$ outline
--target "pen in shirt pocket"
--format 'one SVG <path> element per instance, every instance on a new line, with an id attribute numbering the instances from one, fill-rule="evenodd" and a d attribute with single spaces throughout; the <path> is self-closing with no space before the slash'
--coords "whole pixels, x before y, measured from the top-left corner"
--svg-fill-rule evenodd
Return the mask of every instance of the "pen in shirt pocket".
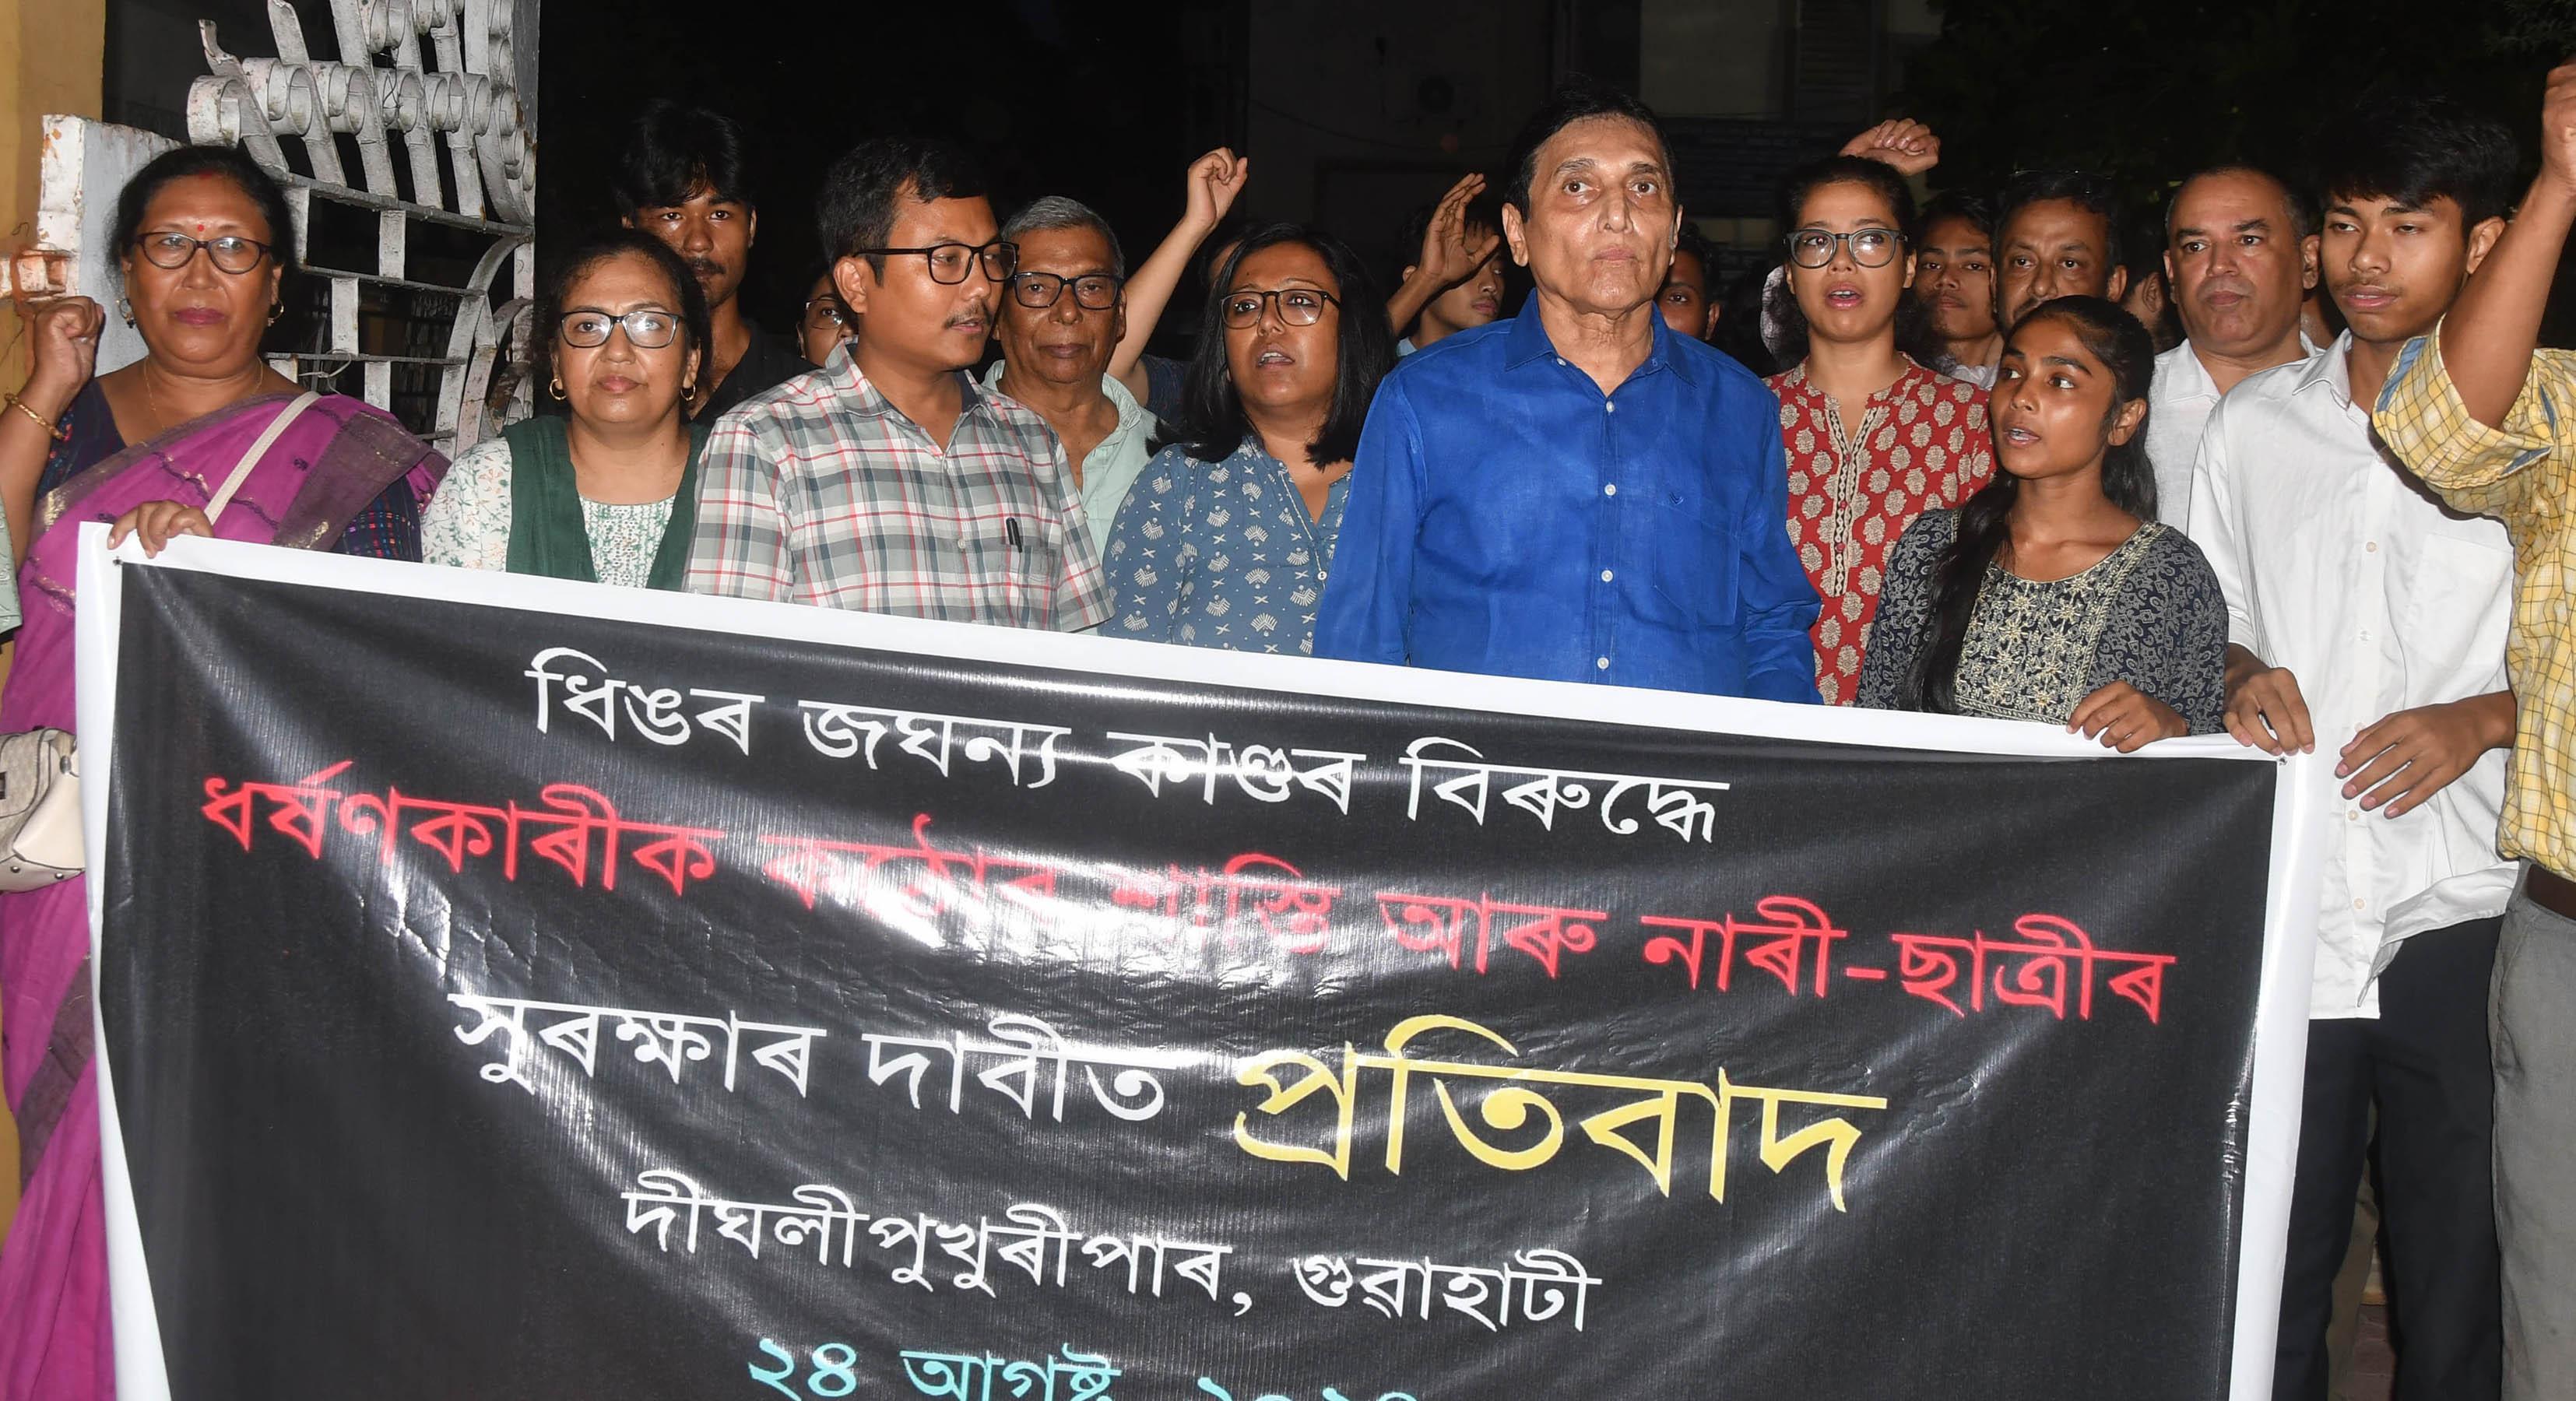
<path id="1" fill-rule="evenodd" d="M 1025 553 L 1025 546 L 1020 522 L 1016 517 L 1006 518 L 1006 540 L 1013 549 Z"/>

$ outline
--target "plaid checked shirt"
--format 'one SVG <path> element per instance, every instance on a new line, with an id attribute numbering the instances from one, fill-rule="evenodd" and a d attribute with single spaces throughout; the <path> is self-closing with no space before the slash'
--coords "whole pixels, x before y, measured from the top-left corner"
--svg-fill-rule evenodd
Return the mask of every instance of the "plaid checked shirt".
<path id="1" fill-rule="evenodd" d="M 947 445 L 937 444 L 866 379 L 846 351 L 837 351 L 829 365 L 748 400 L 718 420 L 704 448 L 687 584 L 692 592 L 959 621 L 1071 631 L 1093 628 L 1109 614 L 1110 600 L 1061 444 L 1034 411 L 979 388 L 962 372 L 963 409 Z"/>
<path id="2" fill-rule="evenodd" d="M 2576 877 L 2576 352 L 2540 349 L 2501 428 L 2488 428 L 2468 413 L 2441 360 L 2437 333 L 2405 347 L 2379 399 L 2373 423 L 2391 450 L 2458 511 L 2495 517 L 2505 525 L 2516 554 L 2517 593 L 2507 648 L 2507 669 L 2517 701 L 2517 739 L 2511 755 L 2499 846 L 2507 857 L 2529 857 L 2562 876 Z"/>

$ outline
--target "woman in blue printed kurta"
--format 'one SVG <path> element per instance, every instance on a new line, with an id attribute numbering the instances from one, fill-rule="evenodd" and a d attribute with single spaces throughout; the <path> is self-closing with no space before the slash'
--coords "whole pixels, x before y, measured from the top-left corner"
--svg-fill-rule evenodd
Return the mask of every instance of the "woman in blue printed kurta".
<path id="1" fill-rule="evenodd" d="M 1346 492 L 1346 473 L 1329 483 L 1323 516 L 1312 519 L 1289 469 L 1263 449 L 1259 435 L 1247 434 L 1236 451 L 1214 463 L 1199 461 L 1179 444 L 1162 450 L 1138 480 L 1118 517 L 1105 562 L 1115 589 L 1116 612 L 1102 631 L 1109 635 L 1235 650 L 1307 653 Z"/>
<path id="2" fill-rule="evenodd" d="M 1245 651 L 1307 654 L 1342 513 L 1351 461 L 1368 404 L 1394 357 L 1379 298 L 1356 255 L 1328 235 L 1280 224 L 1247 237 L 1218 273 L 1172 441 L 1147 466 L 1120 509 L 1104 560 L 1116 603 L 1103 635 Z"/>

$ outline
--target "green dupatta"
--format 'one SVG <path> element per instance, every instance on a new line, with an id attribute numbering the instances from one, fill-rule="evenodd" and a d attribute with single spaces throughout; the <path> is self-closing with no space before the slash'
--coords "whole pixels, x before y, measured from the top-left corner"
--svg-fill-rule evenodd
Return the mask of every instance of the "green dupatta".
<path id="1" fill-rule="evenodd" d="M 512 456 L 511 520 L 507 559 L 508 572 L 598 583 L 564 419 L 541 414 L 511 425 L 503 432 Z M 684 585 L 695 520 L 695 496 L 700 465 L 709 425 L 689 424 L 690 454 L 673 501 L 671 515 L 653 559 L 646 587 L 679 592 Z"/>

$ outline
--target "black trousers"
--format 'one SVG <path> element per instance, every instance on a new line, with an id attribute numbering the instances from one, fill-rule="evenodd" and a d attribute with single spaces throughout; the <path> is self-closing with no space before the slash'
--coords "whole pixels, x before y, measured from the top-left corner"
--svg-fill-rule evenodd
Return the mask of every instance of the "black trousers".
<path id="1" fill-rule="evenodd" d="M 2489 987 L 2501 920 L 2487 919 L 2411 936 L 2380 978 L 2380 1017 L 2311 1021 L 2277 1355 L 2274 1401 L 2327 1401 L 2329 1364 L 2325 1343 L 2335 1277 L 2347 1250 L 2359 1181 L 2370 1153 L 2370 1110 L 2376 1105 L 2378 1182 L 2385 1235 L 2383 1260 L 2396 1358 L 2395 1401 L 2495 1401 L 2501 1390 L 2500 1264 L 2492 1182 L 2493 1083 L 2487 1015 Z"/>

